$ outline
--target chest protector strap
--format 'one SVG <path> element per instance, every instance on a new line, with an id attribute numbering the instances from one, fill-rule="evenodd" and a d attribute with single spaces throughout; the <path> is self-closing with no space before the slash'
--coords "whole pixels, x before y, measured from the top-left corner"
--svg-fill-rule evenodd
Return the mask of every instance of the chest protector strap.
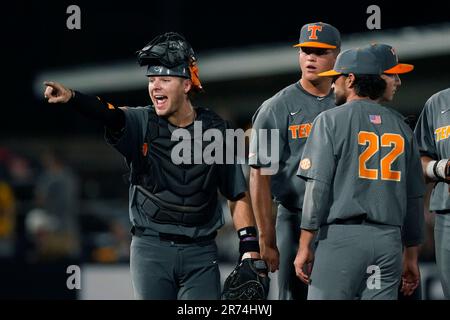
<path id="1" fill-rule="evenodd" d="M 133 199 L 135 211 L 140 217 L 134 217 L 141 227 L 147 227 L 150 221 L 162 224 L 173 224 L 191 227 L 204 225 L 211 221 L 216 212 L 218 203 L 218 169 L 217 164 L 208 165 L 204 164 L 181 166 L 169 163 L 171 149 L 170 134 L 163 119 L 157 116 L 153 108 L 150 107 L 147 134 L 144 142 L 148 144 L 148 154 L 133 160 L 130 180 L 132 184 L 136 186 Z M 214 128 L 225 130 L 225 122 L 212 112 L 208 110 L 202 110 L 202 121 L 205 129 Z M 182 177 L 191 177 L 188 181 Z"/>

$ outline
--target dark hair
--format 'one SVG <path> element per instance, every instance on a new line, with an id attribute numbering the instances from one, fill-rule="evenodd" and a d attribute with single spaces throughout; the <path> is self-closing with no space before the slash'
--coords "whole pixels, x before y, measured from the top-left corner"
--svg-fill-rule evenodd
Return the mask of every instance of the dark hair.
<path id="1" fill-rule="evenodd" d="M 362 74 L 358 75 L 355 75 L 355 80 L 353 83 L 353 87 L 357 95 L 361 97 L 369 97 L 370 99 L 375 100 L 383 96 L 384 92 L 386 88 L 386 82 L 378 75 L 369 75 Z"/>

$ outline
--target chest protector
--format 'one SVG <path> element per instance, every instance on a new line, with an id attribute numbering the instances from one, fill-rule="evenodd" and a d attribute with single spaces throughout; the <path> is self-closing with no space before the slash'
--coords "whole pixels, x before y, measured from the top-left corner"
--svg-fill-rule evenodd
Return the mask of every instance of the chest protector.
<path id="1" fill-rule="evenodd" d="M 139 217 L 135 217 L 142 227 L 146 227 L 146 221 L 150 220 L 157 223 L 179 225 L 191 227 L 204 225 L 209 222 L 214 215 L 217 208 L 217 195 L 219 180 L 219 168 L 217 164 L 194 164 L 193 130 L 189 130 L 191 134 L 191 164 L 174 164 L 171 159 L 171 154 L 173 147 L 182 141 L 171 141 L 172 132 L 175 128 L 170 126 L 169 122 L 157 116 L 153 107 L 150 107 L 147 133 L 144 141 L 147 145 L 147 151 L 140 153 L 139 159 L 133 159 L 131 166 L 131 183 L 136 186 L 134 200 Z M 202 121 L 202 133 L 211 128 L 219 129 L 225 138 L 226 122 L 209 109 L 197 108 L 197 121 Z M 202 142 L 202 153 L 210 142 Z M 198 141 L 203 137 L 194 137 Z"/>

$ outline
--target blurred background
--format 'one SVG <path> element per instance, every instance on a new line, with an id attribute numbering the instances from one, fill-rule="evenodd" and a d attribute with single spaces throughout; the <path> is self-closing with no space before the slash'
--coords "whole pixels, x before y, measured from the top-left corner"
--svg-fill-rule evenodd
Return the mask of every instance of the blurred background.
<path id="1" fill-rule="evenodd" d="M 406 7 L 400 3 L 366 2 L 350 3 L 337 1 L 332 3 L 275 1 L 262 2 L 226 1 L 128 1 L 124 2 L 98 1 L 20 1 L 3 5 L 1 24 L 3 57 L 2 106 L 0 118 L 0 298 L 81 299 L 133 299 L 129 274 L 129 255 L 128 186 L 123 179 L 128 173 L 122 157 L 104 142 L 102 127 L 67 108 L 46 104 L 43 100 L 43 80 L 54 80 L 86 93 L 98 95 L 116 105 L 140 106 L 149 104 L 145 72 L 137 64 L 134 54 L 155 36 L 168 31 L 176 31 L 185 35 L 198 55 L 201 80 L 206 92 L 194 100 L 194 104 L 211 108 L 232 121 L 238 127 L 249 128 L 253 114 L 263 101 L 300 78 L 297 50 L 291 47 L 297 42 L 301 25 L 320 20 L 336 26 L 342 33 L 343 49 L 373 42 L 384 42 L 396 47 L 401 61 L 415 65 L 415 71 L 402 77 L 402 86 L 391 105 L 406 116 L 418 116 L 426 100 L 433 94 L 450 86 L 450 17 L 443 4 L 421 3 Z M 427 234 L 421 255 L 422 287 L 424 299 L 441 299 L 442 293 L 434 268 L 433 216 L 426 212 Z M 237 237 L 227 216 L 227 223 L 218 235 L 223 280 L 237 260 Z M 66 283 L 69 265 L 81 266 L 81 290 L 68 290 Z M 366 22 L 374 12 L 367 13 L 367 8 L 374 3 L 380 7 L 381 29 L 369 30 Z M 80 29 L 69 30 L 66 22 L 71 15 L 66 10 L 72 4 L 80 8 Z M 272 298 L 276 297 L 276 274 L 272 274 Z"/>

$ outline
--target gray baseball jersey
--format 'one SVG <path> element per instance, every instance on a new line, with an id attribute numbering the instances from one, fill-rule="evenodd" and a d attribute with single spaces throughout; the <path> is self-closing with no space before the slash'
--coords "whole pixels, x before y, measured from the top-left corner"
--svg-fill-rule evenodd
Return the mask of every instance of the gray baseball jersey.
<path id="1" fill-rule="evenodd" d="M 310 94 L 306 91 L 297 82 L 280 91 L 262 104 L 253 117 L 253 125 L 254 133 L 251 139 L 249 157 L 249 162 L 252 167 L 256 168 L 269 167 L 277 161 L 278 172 L 271 177 L 271 189 L 275 200 L 287 208 L 302 209 L 303 198 L 305 187 L 304 181 L 295 176 L 304 146 L 311 129 L 312 122 L 320 113 L 331 108 L 335 107 L 333 91 L 324 97 L 318 97 Z M 279 138 L 276 142 L 270 140 L 270 131 L 267 135 L 267 144 L 261 143 L 260 129 L 279 129 Z M 279 159 L 267 158 L 273 143 L 278 143 L 278 149 Z"/>
<path id="2" fill-rule="evenodd" d="M 136 158 L 141 149 L 147 129 L 148 121 L 148 107 L 138 107 L 136 108 L 124 108 L 126 123 L 124 131 L 121 137 L 114 137 L 106 130 L 106 140 L 115 148 L 130 162 Z M 224 219 L 221 205 L 218 201 L 215 212 L 210 221 L 201 226 L 191 227 L 174 224 L 164 224 L 155 222 L 148 220 L 151 227 L 146 229 L 145 234 L 152 235 L 157 235 L 160 233 L 166 233 L 197 237 L 208 235 L 221 227 L 224 223 Z M 232 199 L 247 191 L 247 185 L 240 164 L 221 164 L 219 169 L 220 175 L 217 187 L 226 198 Z M 137 186 L 130 185 L 129 194 L 130 204 L 129 202 L 130 219 L 133 219 L 133 210 L 136 210 L 134 200 L 134 194 Z M 193 124 L 185 128 L 194 138 L 193 128 Z M 196 121 L 202 121 L 201 113 Z M 166 120 L 162 121 L 166 121 L 168 126 L 172 125 Z M 204 133 L 208 128 L 203 128 Z"/>
<path id="3" fill-rule="evenodd" d="M 314 122 L 309 139 L 306 144 L 299 170 L 298 175 L 306 179 L 314 179 L 329 185 L 330 203 L 329 211 L 322 216 L 302 216 L 302 229 L 318 229 L 321 225 L 335 223 L 337 219 L 346 219 L 364 214 L 373 222 L 396 226 L 409 223 L 408 219 L 415 219 L 416 215 L 407 211 L 410 199 L 422 197 L 424 193 L 424 184 L 418 148 L 412 132 L 400 115 L 385 107 L 367 100 L 357 100 L 325 112 L 318 116 Z M 412 225 L 420 229 L 419 222 L 412 221 Z"/>
<path id="4" fill-rule="evenodd" d="M 421 155 L 428 156 L 436 160 L 450 158 L 450 144 L 448 139 L 450 136 L 450 88 L 433 95 L 426 103 L 422 111 L 415 129 L 415 134 Z M 434 188 L 431 196 L 430 205 L 430 210 L 446 210 L 450 209 L 450 196 L 447 183 L 439 182 Z"/>

